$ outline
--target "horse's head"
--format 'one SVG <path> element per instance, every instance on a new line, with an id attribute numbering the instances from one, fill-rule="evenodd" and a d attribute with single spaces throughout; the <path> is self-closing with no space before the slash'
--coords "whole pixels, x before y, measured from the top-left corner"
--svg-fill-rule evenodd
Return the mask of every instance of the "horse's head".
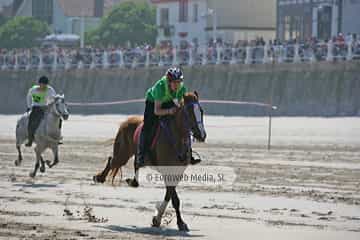
<path id="1" fill-rule="evenodd" d="M 204 114 L 203 110 L 200 105 L 198 93 L 196 91 L 194 92 L 186 93 L 184 97 L 184 109 L 188 118 L 190 126 L 189 126 L 194 136 L 198 141 L 203 142 L 205 141 L 207 135 L 205 129 L 203 119 L 203 114 Z"/>
<path id="2" fill-rule="evenodd" d="M 65 101 L 65 99 L 64 95 L 56 95 L 52 104 L 54 113 L 63 119 L 66 120 L 69 118 L 69 113 L 67 105 Z"/>

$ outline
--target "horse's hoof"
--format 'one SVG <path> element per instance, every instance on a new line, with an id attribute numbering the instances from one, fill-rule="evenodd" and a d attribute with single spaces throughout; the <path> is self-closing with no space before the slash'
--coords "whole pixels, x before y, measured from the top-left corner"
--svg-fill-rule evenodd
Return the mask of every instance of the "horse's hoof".
<path id="1" fill-rule="evenodd" d="M 186 223 L 182 222 L 183 223 L 178 223 L 178 227 L 179 231 L 185 232 L 189 232 L 190 231 Z"/>
<path id="2" fill-rule="evenodd" d="M 50 160 L 46 160 L 45 162 L 48 167 L 51 168 L 52 166 L 51 161 Z"/>
<path id="3" fill-rule="evenodd" d="M 100 179 L 100 177 L 96 175 L 94 176 L 93 177 L 93 182 L 96 183 L 104 183 L 105 182 L 105 178 L 104 180 L 102 179 Z"/>
<path id="4" fill-rule="evenodd" d="M 52 164 L 50 160 L 46 160 L 45 162 L 49 168 L 53 168 L 54 166 L 58 164 L 58 161 L 54 161 Z"/>
<path id="5" fill-rule="evenodd" d="M 41 166 L 40 168 L 40 172 L 43 173 L 44 173 L 46 169 L 45 166 Z"/>
<path id="6" fill-rule="evenodd" d="M 92 178 L 94 183 L 98 183 L 97 178 L 97 176 L 93 176 L 93 178 Z"/>
<path id="7" fill-rule="evenodd" d="M 161 224 L 161 221 L 158 221 L 157 217 L 155 215 L 152 220 L 152 227 L 156 227 L 159 228 Z"/>
<path id="8" fill-rule="evenodd" d="M 33 178 L 37 175 L 33 172 L 30 172 L 29 176 L 32 178 Z"/>
<path id="9" fill-rule="evenodd" d="M 127 184 L 131 187 L 137 188 L 138 186 L 139 188 L 139 184 L 137 180 L 135 179 L 128 179 L 130 178 L 126 179 Z"/>

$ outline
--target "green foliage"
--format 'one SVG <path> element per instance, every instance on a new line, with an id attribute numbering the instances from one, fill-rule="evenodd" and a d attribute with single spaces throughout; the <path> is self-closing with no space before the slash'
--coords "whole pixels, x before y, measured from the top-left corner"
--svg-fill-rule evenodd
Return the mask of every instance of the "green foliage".
<path id="1" fill-rule="evenodd" d="M 34 18 L 30 17 L 15 17 L 4 24 L 0 28 L 0 46 L 3 48 L 10 48 L 8 49 L 17 48 L 30 48 L 38 45 L 37 39 L 40 39 L 50 33 L 50 29 L 47 23 L 42 22 Z"/>
<path id="2" fill-rule="evenodd" d="M 156 27 L 156 12 L 155 8 L 144 2 L 135 2 L 129 1 L 120 4 L 116 7 L 106 16 L 102 20 L 100 26 L 96 29 L 86 34 L 86 40 L 87 44 L 102 46 L 117 45 L 124 45 L 128 42 L 135 44 L 149 43 L 152 44 L 155 42 L 157 30 Z"/>

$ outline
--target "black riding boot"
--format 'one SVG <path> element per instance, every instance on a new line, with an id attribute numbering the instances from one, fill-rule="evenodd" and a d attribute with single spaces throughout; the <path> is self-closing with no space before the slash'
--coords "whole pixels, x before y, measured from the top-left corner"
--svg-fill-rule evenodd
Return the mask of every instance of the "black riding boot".
<path id="1" fill-rule="evenodd" d="M 142 130 L 140 134 L 139 141 L 137 148 L 137 151 L 135 157 L 135 166 L 138 168 L 144 167 L 145 165 L 145 156 L 146 152 L 144 131 Z"/>
<path id="2" fill-rule="evenodd" d="M 44 111 L 40 108 L 42 107 L 33 107 L 29 117 L 28 128 L 28 141 L 25 146 L 27 147 L 31 147 L 34 140 L 34 138 L 35 132 L 40 124 L 42 117 L 43 119 Z"/>

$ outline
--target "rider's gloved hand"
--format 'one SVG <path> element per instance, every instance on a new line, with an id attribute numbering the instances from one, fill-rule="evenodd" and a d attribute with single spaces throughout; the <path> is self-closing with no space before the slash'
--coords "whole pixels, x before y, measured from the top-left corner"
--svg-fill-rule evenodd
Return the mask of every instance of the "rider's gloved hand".
<path id="1" fill-rule="evenodd" d="M 168 109 L 168 114 L 171 115 L 175 114 L 177 110 L 177 108 L 175 107 L 171 107 L 173 108 Z"/>
<path id="2" fill-rule="evenodd" d="M 30 108 L 28 108 L 27 107 L 26 112 L 28 112 L 32 109 Z"/>

